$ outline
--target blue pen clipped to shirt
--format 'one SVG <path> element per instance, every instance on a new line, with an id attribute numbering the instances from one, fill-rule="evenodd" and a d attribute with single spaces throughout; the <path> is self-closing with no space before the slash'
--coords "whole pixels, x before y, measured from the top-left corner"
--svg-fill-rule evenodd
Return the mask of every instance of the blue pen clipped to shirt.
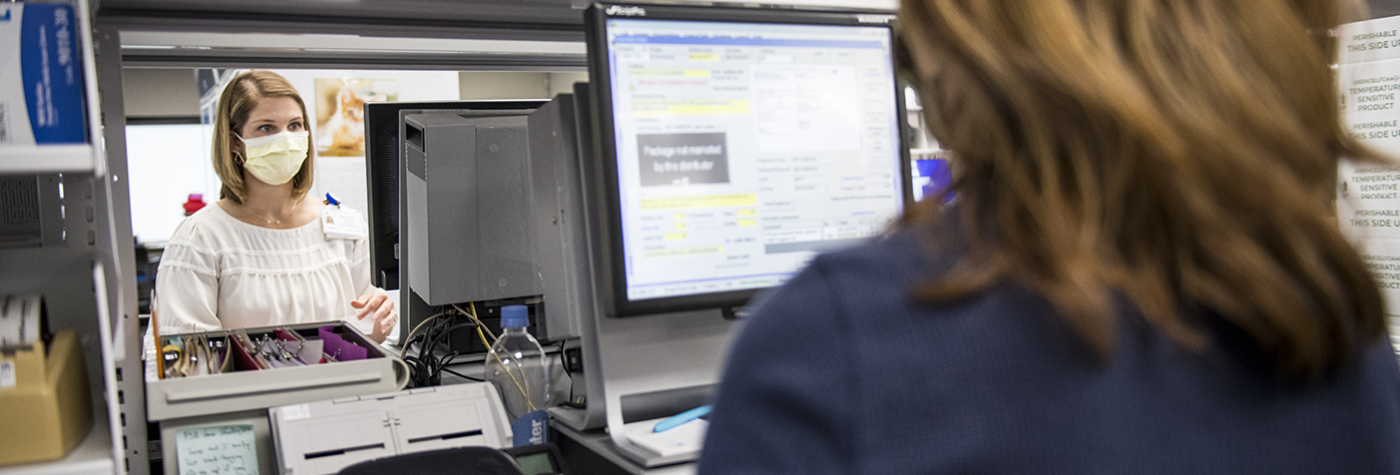
<path id="1" fill-rule="evenodd" d="M 657 423 L 654 427 L 653 432 L 662 432 L 676 427 L 707 415 L 712 409 L 712 405 L 705 405 L 684 412 L 672 417 Z"/>

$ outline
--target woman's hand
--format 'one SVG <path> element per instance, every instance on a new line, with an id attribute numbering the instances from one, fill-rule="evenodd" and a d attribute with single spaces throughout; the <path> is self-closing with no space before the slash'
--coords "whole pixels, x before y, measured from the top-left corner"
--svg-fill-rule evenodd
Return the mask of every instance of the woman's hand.
<path id="1" fill-rule="evenodd" d="M 392 330 L 398 319 L 398 315 L 395 310 L 394 303 L 382 289 L 376 288 L 350 303 L 352 307 L 359 310 L 357 319 L 361 320 L 372 317 L 375 323 L 372 328 L 372 332 L 368 336 L 377 343 L 383 343 Z"/>

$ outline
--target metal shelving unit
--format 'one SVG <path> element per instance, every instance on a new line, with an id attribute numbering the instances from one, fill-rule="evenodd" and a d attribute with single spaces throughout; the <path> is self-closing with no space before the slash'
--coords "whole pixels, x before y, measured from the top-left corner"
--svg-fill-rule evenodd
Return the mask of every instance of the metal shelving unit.
<path id="1" fill-rule="evenodd" d="M 29 246 L 0 249 L 0 293 L 41 294 L 46 298 L 51 329 L 76 331 L 84 355 L 94 411 L 92 428 L 76 449 L 60 460 L 0 468 L 0 474 L 19 473 L 30 474 L 147 473 L 143 387 L 140 383 L 140 348 L 126 343 L 139 341 L 133 334 L 139 330 L 134 301 L 122 292 L 122 250 L 131 247 L 129 232 L 124 240 L 113 212 L 114 188 L 126 186 L 109 170 L 104 141 L 97 71 L 97 55 L 92 26 L 93 7 L 88 0 L 71 0 L 83 71 L 87 143 L 70 145 L 0 146 L 0 177 L 35 177 L 39 192 L 43 238 Z"/>
<path id="2" fill-rule="evenodd" d="M 46 463 L 30 464 L 0 468 L 0 475 L 21 474 L 27 475 L 90 474 L 111 474 L 115 472 L 110 432 L 107 425 L 95 423 L 93 428 L 85 438 L 69 455 L 60 460 Z"/>
<path id="3" fill-rule="evenodd" d="M 105 331 L 102 317 L 107 313 L 97 290 L 105 284 L 104 267 L 100 262 L 95 262 L 87 249 L 60 246 L 26 249 L 9 249 L 0 252 L 0 289 L 19 294 L 39 293 L 45 296 L 50 322 L 55 330 L 73 330 L 77 332 L 84 354 L 93 408 L 92 428 L 76 449 L 64 458 L 56 461 L 0 467 L 0 474 L 19 473 L 114 473 L 116 456 L 120 453 L 113 443 L 113 424 L 110 420 L 108 407 L 115 407 L 107 397 L 109 377 L 104 369 L 111 364 L 109 331 Z"/>
<path id="4" fill-rule="evenodd" d="M 46 145 L 44 146 L 0 146 L 0 172 L 8 174 L 71 173 L 85 173 L 94 169 L 93 158 L 95 154 L 94 147 L 87 145 Z"/>

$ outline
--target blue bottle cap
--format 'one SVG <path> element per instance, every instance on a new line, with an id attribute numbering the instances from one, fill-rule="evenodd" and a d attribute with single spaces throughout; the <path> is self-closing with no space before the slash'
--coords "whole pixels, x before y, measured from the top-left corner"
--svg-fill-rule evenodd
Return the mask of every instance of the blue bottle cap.
<path id="1" fill-rule="evenodd" d="M 528 310 L 526 306 L 522 305 L 510 305 L 501 307 L 501 328 L 518 327 L 526 327 L 529 323 Z"/>

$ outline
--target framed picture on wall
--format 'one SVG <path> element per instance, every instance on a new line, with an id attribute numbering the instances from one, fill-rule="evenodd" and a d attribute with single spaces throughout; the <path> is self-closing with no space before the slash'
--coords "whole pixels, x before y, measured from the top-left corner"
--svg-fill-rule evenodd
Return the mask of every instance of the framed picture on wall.
<path id="1" fill-rule="evenodd" d="M 393 102 L 398 100 L 398 82 L 394 79 L 345 78 L 315 78 L 316 147 L 318 156 L 334 156 L 355 157 L 364 155 L 364 132 L 363 105 L 367 102 Z"/>

